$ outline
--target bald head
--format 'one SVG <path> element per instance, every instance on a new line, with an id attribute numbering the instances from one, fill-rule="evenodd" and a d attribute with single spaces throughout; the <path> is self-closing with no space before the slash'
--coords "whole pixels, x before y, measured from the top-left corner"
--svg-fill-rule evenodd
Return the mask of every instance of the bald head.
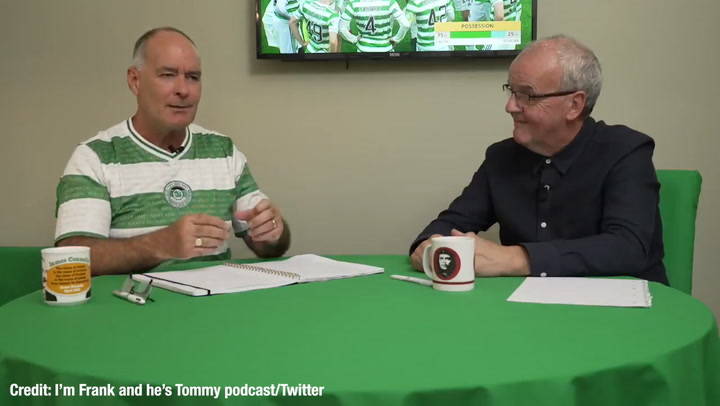
<path id="1" fill-rule="evenodd" d="M 149 30 L 140 36 L 135 43 L 133 50 L 133 64 L 131 64 L 140 70 L 145 63 L 147 55 L 146 48 L 147 50 L 147 43 L 153 38 L 159 34 L 163 33 L 168 34 L 166 33 L 175 34 L 184 37 L 192 46 L 197 53 L 197 48 L 193 40 L 186 34 L 177 28 L 167 26 L 165 27 L 160 27 Z"/>

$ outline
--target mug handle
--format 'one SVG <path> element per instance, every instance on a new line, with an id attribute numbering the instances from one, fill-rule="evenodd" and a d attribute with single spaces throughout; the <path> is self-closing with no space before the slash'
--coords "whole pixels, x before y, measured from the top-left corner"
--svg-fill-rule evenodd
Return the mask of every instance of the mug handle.
<path id="1" fill-rule="evenodd" d="M 425 247 L 422 258 L 423 258 L 423 270 L 426 275 L 432 280 L 434 280 L 435 276 L 433 271 L 431 267 L 431 263 L 430 256 L 432 249 L 432 244 L 430 244 Z"/>

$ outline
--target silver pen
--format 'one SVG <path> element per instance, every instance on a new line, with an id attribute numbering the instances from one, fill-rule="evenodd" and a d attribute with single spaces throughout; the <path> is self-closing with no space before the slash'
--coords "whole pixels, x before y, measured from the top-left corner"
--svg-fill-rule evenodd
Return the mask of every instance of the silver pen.
<path id="1" fill-rule="evenodd" d="M 391 278 L 404 281 L 415 283 L 427 286 L 431 286 L 434 284 L 431 280 L 401 275 L 393 274 L 395 275 L 391 275 Z"/>

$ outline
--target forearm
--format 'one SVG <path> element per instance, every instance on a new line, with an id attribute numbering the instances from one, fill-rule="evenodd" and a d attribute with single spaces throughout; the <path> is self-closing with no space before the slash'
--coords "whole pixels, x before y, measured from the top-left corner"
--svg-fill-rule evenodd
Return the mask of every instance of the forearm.
<path id="1" fill-rule="evenodd" d="M 338 35 L 337 33 L 331 32 L 329 38 L 329 52 L 334 53 L 340 52 L 340 46 Z"/>
<path id="2" fill-rule="evenodd" d="M 494 4 L 494 12 L 495 20 L 498 21 L 503 21 L 504 19 L 504 6 L 502 1 L 500 1 Z"/>
<path id="3" fill-rule="evenodd" d="M 399 24 L 399 28 L 397 33 L 396 34 L 392 39 L 393 42 L 396 43 L 400 42 L 403 38 L 407 32 L 410 27 L 410 23 L 406 16 L 403 13 L 397 20 Z"/>
<path id="4" fill-rule="evenodd" d="M 651 260 L 648 250 L 637 239 L 627 232 L 615 232 L 568 240 L 555 240 L 544 242 L 525 243 L 521 244 L 528 252 L 532 275 L 559 276 L 602 276 L 625 275 L 638 275 L 647 268 Z"/>
<path id="5" fill-rule="evenodd" d="M 418 236 L 411 246 L 410 252 L 413 252 L 416 246 L 433 234 L 448 235 L 453 228 L 462 232 L 474 232 L 487 230 L 495 221 L 495 216 L 491 201 L 487 178 L 484 166 L 481 166 L 474 175 L 469 185 L 465 187 L 460 196 L 453 200 L 447 209 L 442 211 Z"/>
<path id="6" fill-rule="evenodd" d="M 293 36 L 300 44 L 304 44 L 305 42 L 301 34 L 300 33 L 298 26 L 298 22 L 297 18 L 293 17 L 290 21 L 289 25 L 291 32 Z"/>
<path id="7" fill-rule="evenodd" d="M 357 36 L 353 35 L 350 31 L 350 23 L 345 20 L 341 20 L 339 25 L 340 29 L 340 33 L 342 37 L 352 44 L 356 44 L 359 40 L 359 36 Z"/>
<path id="8" fill-rule="evenodd" d="M 283 219 L 283 231 L 278 240 L 272 242 L 262 241 L 255 241 L 247 234 L 244 239 L 248 247 L 260 258 L 269 258 L 280 257 L 289 249 L 291 237 L 290 236 L 290 230 L 288 225 Z"/>
<path id="9" fill-rule="evenodd" d="M 91 267 L 93 276 L 113 274 L 125 274 L 149 269 L 168 259 L 163 253 L 155 249 L 156 245 L 154 240 L 156 237 L 152 233 L 136 237 L 124 239 L 107 239 L 78 236 L 66 238 L 58 242 L 56 246 L 88 246 L 91 250 Z"/>

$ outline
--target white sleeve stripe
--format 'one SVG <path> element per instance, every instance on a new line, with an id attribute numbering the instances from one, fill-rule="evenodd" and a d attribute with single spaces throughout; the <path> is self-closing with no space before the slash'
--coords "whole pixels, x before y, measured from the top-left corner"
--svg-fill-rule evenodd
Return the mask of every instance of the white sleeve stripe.
<path id="1" fill-rule="evenodd" d="M 64 171 L 64 175 L 77 175 L 86 176 L 98 183 L 104 185 L 106 182 L 101 178 L 101 174 L 94 171 L 93 168 L 101 168 L 101 164 L 99 158 L 92 149 L 83 144 L 77 147 L 73 153 Z"/>
<path id="2" fill-rule="evenodd" d="M 70 200 L 61 204 L 58 209 L 55 238 L 68 234 L 82 232 L 100 235 L 106 237 L 109 235 L 110 224 L 111 220 L 111 211 L 110 204 L 107 200 L 88 198 Z"/>

